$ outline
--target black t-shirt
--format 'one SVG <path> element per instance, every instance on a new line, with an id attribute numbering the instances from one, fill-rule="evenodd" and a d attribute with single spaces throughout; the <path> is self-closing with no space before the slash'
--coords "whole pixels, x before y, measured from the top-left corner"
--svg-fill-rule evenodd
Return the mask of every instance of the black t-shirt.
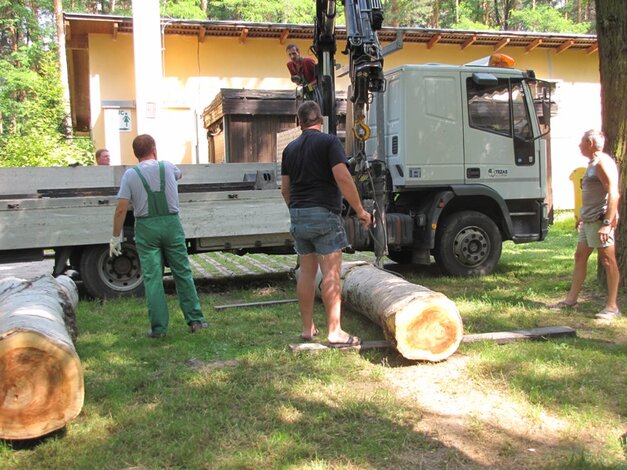
<path id="1" fill-rule="evenodd" d="M 281 174 L 290 177 L 289 208 L 324 207 L 335 213 L 340 215 L 342 204 L 342 196 L 333 176 L 332 169 L 336 164 L 348 164 L 342 145 L 337 136 L 323 133 L 316 130 L 310 129 L 305 131 L 284 149 L 282 156 Z"/>

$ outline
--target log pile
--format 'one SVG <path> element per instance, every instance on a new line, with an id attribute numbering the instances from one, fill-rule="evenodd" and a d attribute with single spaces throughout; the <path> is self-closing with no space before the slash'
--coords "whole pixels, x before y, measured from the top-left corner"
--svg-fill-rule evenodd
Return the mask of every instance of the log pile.
<path id="1" fill-rule="evenodd" d="M 83 405 L 84 389 L 82 368 L 73 342 L 76 338 L 75 311 L 78 300 L 77 288 L 69 277 L 63 276 L 56 278 L 47 275 L 30 280 L 8 278 L 0 280 L 0 438 L 9 440 L 28 439 L 39 437 L 61 428 L 78 415 Z"/>
<path id="2" fill-rule="evenodd" d="M 419 285 L 413 284 L 393 274 L 366 263 L 342 263 L 342 304 L 367 317 L 372 321 L 382 327 L 385 336 L 405 358 L 414 360 L 439 361 L 446 359 L 456 351 L 463 337 L 463 326 L 461 317 L 454 302 L 444 295 Z M 318 272 L 318 296 L 321 276 Z"/>

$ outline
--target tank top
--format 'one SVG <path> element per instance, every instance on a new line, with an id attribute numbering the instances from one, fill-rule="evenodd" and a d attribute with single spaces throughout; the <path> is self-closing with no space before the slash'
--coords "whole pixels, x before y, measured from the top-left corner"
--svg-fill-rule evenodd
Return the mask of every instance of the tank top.
<path id="1" fill-rule="evenodd" d="M 593 222 L 602 219 L 607 209 L 608 194 L 602 183 L 597 175 L 598 165 L 603 157 L 599 157 L 591 160 L 582 179 L 582 206 L 580 212 L 581 219 L 585 222 Z"/>

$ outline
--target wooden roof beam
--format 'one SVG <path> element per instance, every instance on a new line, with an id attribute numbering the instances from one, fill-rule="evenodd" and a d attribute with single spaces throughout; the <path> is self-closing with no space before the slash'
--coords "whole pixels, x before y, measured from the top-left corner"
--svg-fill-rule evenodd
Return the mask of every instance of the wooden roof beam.
<path id="1" fill-rule="evenodd" d="M 528 53 L 532 51 L 536 48 L 541 45 L 543 41 L 542 38 L 538 38 L 534 40 L 531 43 L 526 46 L 525 51 L 527 53 Z"/>
<path id="2" fill-rule="evenodd" d="M 198 39 L 199 43 L 203 43 L 205 39 L 206 35 L 206 31 L 204 27 L 201 27 L 199 30 L 198 35 Z"/>
<path id="3" fill-rule="evenodd" d="M 473 44 L 477 40 L 477 36 L 476 35 L 472 35 L 460 46 L 461 48 L 461 50 L 463 50 L 467 48 Z"/>
<path id="4" fill-rule="evenodd" d="M 574 45 L 574 41 L 572 40 L 565 40 L 561 45 L 556 48 L 556 54 L 560 54 Z"/>
<path id="5" fill-rule="evenodd" d="M 279 40 L 281 45 L 285 44 L 289 36 L 289 30 L 286 28 L 281 32 Z"/>
<path id="6" fill-rule="evenodd" d="M 245 43 L 249 32 L 248 28 L 243 28 L 241 31 L 239 38 L 239 42 L 243 44 Z"/>
<path id="7" fill-rule="evenodd" d="M 501 40 L 496 44 L 495 43 L 494 50 L 495 52 L 500 50 L 507 46 L 509 44 L 510 40 L 510 38 L 505 38 Z"/>
<path id="8" fill-rule="evenodd" d="M 598 42 L 596 42 L 593 44 L 585 50 L 586 54 L 588 55 L 593 53 L 597 51 L 598 49 Z"/>
<path id="9" fill-rule="evenodd" d="M 432 48 L 441 40 L 442 36 L 441 34 L 436 34 L 432 36 L 427 43 L 427 49 L 431 49 Z"/>

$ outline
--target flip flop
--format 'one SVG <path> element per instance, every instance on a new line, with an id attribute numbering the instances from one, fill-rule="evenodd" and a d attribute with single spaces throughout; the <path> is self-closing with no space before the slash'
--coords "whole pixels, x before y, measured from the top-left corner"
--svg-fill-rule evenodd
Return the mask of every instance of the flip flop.
<path id="1" fill-rule="evenodd" d="M 621 317 L 622 313 L 618 310 L 610 310 L 606 308 L 605 308 L 595 315 L 596 319 L 601 319 L 610 320 Z"/>
<path id="2" fill-rule="evenodd" d="M 355 336 L 351 335 L 350 335 L 347 340 L 348 341 L 342 342 L 330 342 L 329 341 L 328 346 L 332 348 L 343 348 L 347 347 L 358 346 L 362 344 L 362 343 L 361 339 Z"/>
<path id="3" fill-rule="evenodd" d="M 319 331 L 316 327 L 313 334 L 311 337 L 306 337 L 308 336 L 301 335 L 301 339 L 308 341 L 312 340 L 313 338 L 318 336 L 319 335 Z"/>

